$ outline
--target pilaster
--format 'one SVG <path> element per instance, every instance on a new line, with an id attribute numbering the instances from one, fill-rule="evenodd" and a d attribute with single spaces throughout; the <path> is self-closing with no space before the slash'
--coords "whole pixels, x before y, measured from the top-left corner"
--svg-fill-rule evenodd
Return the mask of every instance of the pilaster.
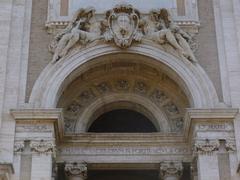
<path id="1" fill-rule="evenodd" d="M 188 110 L 188 116 L 192 122 L 191 127 L 190 134 L 189 138 L 191 138 L 193 147 L 193 156 L 197 163 L 198 180 L 217 180 L 228 179 L 235 180 L 237 176 L 237 165 L 236 160 L 234 162 L 234 156 L 236 158 L 236 144 L 234 128 L 234 120 L 238 113 L 238 109 L 212 109 L 204 110 L 202 109 Z"/>
<path id="2" fill-rule="evenodd" d="M 61 110 L 55 109 L 42 110 L 26 109 L 21 109 L 17 110 L 12 110 L 11 112 L 13 116 L 16 121 L 16 126 L 15 143 L 14 150 L 15 154 L 14 158 L 18 160 L 15 165 L 20 164 L 21 167 L 19 173 L 16 177 L 20 177 L 20 179 L 29 180 L 35 179 L 33 180 L 52 179 L 52 166 L 55 155 L 56 140 L 57 140 L 59 136 L 58 129 L 58 122 L 61 118 Z"/>

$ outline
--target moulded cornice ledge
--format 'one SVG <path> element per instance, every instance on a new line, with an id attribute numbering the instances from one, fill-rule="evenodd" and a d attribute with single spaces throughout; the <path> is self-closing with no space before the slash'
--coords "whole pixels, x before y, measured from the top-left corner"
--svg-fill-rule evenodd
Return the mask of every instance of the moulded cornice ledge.
<path id="1" fill-rule="evenodd" d="M 215 109 L 187 109 L 187 113 L 186 114 L 187 118 L 192 119 L 234 119 L 239 112 L 239 109 L 235 108 L 219 108 Z"/>
<path id="2" fill-rule="evenodd" d="M 57 108 L 53 109 L 12 109 L 11 108 L 10 113 L 16 121 L 20 123 L 23 122 L 32 122 L 45 123 L 50 122 L 54 123 L 55 130 L 56 136 L 57 134 L 57 139 L 61 140 L 63 136 L 63 116 L 62 109 L 60 108 Z"/>
<path id="3" fill-rule="evenodd" d="M 11 109 L 10 112 L 14 119 L 17 120 L 51 120 L 61 119 L 62 117 L 62 109 L 58 108 L 56 109 Z"/>

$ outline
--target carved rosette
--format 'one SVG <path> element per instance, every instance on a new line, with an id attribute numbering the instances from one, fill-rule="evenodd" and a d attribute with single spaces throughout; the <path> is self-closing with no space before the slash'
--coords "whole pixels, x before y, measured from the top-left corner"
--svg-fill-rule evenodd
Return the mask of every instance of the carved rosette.
<path id="1" fill-rule="evenodd" d="M 194 151 L 195 153 L 206 154 L 210 154 L 214 152 L 214 151 L 218 151 L 219 149 L 220 144 L 218 140 L 212 140 L 206 139 L 204 140 L 197 140 L 195 143 L 194 147 Z"/>
<path id="2" fill-rule="evenodd" d="M 22 153 L 24 150 L 25 145 L 24 147 L 24 141 L 17 141 L 19 142 L 15 142 L 14 147 L 14 153 Z"/>
<path id="3" fill-rule="evenodd" d="M 87 177 L 87 165 L 83 163 L 79 163 L 73 162 L 75 163 L 67 163 L 65 166 L 65 172 L 67 175 L 68 176 L 77 176 L 82 178 L 80 179 L 86 179 Z"/>
<path id="4" fill-rule="evenodd" d="M 55 143 L 52 141 L 47 141 L 42 140 L 38 141 L 31 141 L 30 144 L 31 151 L 33 152 L 42 154 L 47 153 L 54 153 L 55 151 Z"/>
<path id="5" fill-rule="evenodd" d="M 182 175 L 183 167 L 181 162 L 171 162 L 165 161 L 167 162 L 162 162 L 160 165 L 160 175 L 164 180 L 169 178 L 172 177 L 176 177 L 174 178 L 179 179 Z"/>

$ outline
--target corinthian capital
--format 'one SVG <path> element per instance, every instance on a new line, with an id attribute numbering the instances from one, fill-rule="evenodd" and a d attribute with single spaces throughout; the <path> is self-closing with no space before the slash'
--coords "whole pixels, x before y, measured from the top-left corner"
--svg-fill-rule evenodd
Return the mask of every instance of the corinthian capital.
<path id="1" fill-rule="evenodd" d="M 55 143 L 52 141 L 47 141 L 42 140 L 38 141 L 31 141 L 30 146 L 32 152 L 41 153 L 53 153 L 55 149 Z"/>
<path id="2" fill-rule="evenodd" d="M 195 153 L 208 154 L 218 150 L 220 145 L 218 140 L 210 140 L 207 139 L 203 140 L 197 140 L 195 143 L 194 149 Z"/>
<path id="3" fill-rule="evenodd" d="M 75 163 L 67 163 L 65 166 L 65 171 L 68 176 L 77 176 L 82 178 L 80 179 L 86 179 L 87 177 L 87 165 L 83 163 L 79 163 L 73 162 Z"/>
<path id="4" fill-rule="evenodd" d="M 165 180 L 170 179 L 174 179 L 178 180 L 182 175 L 183 167 L 181 162 L 175 162 L 165 161 L 160 164 L 160 174 L 161 178 L 163 178 Z"/>

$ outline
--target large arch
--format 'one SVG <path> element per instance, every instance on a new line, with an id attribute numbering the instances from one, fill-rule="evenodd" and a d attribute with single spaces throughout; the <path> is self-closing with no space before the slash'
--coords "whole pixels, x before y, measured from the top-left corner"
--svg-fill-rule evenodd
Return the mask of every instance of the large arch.
<path id="1" fill-rule="evenodd" d="M 176 80 L 176 81 L 188 97 L 190 103 L 192 108 L 213 108 L 219 106 L 219 102 L 215 88 L 205 72 L 199 64 L 193 64 L 190 62 L 172 55 L 161 50 L 155 46 L 144 44 L 133 46 L 126 50 L 122 50 L 116 47 L 105 44 L 86 48 L 74 54 L 70 55 L 64 59 L 54 64 L 49 64 L 40 75 L 33 88 L 29 101 L 30 105 L 36 108 L 55 108 L 59 97 L 65 88 L 73 80 L 85 69 L 90 67 L 85 66 L 87 62 L 98 63 L 92 60 L 100 57 L 119 53 L 126 54 L 133 54 L 139 57 L 144 57 L 152 60 L 152 63 L 160 63 L 165 66 L 166 71 L 169 76 Z"/>

